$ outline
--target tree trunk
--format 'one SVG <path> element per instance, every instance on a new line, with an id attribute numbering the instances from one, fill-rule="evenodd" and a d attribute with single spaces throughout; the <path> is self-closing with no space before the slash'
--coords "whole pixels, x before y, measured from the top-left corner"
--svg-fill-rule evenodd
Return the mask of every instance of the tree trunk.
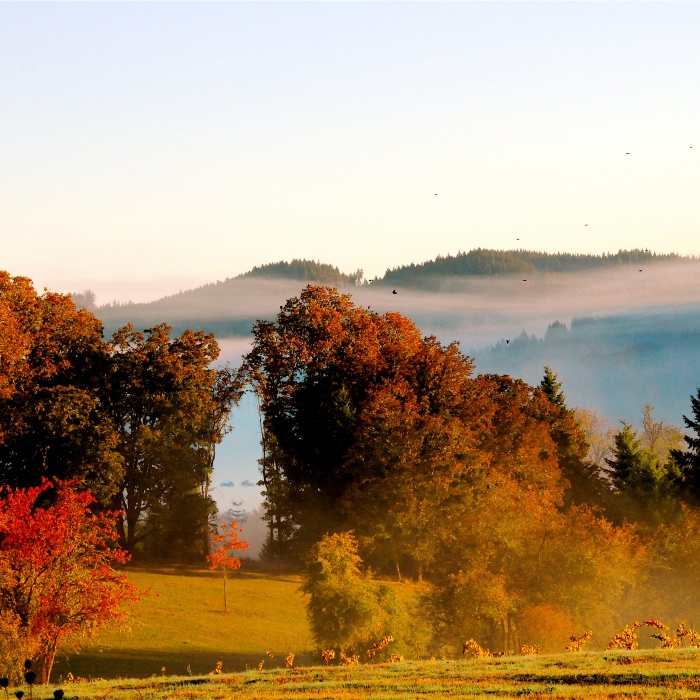
<path id="1" fill-rule="evenodd" d="M 507 626 L 507 646 L 505 650 L 512 650 L 514 645 L 514 633 L 513 629 L 512 618 L 508 615 Z"/>
<path id="2" fill-rule="evenodd" d="M 51 673 L 55 657 L 56 644 L 54 641 L 45 652 L 42 665 L 42 684 L 47 685 L 49 682 Z"/>

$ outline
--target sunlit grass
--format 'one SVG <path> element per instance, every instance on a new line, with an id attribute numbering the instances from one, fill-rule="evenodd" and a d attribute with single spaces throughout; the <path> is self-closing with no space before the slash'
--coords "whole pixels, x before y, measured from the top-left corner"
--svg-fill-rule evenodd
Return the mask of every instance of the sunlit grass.
<path id="1" fill-rule="evenodd" d="M 66 647 L 59 653 L 54 671 L 55 678 L 72 673 L 75 677 L 100 678 L 161 676 L 163 666 L 168 674 L 188 674 L 188 665 L 193 675 L 211 672 L 220 660 L 225 672 L 255 667 L 264 658 L 267 665 L 283 665 L 287 652 L 294 652 L 300 662 L 313 646 L 305 612 L 305 601 L 299 590 L 300 578 L 292 576 L 273 576 L 241 571 L 229 573 L 227 613 L 223 608 L 223 586 L 221 573 L 191 568 L 151 569 L 131 569 L 130 578 L 139 588 L 150 591 L 140 604 L 130 609 L 131 617 L 128 630 L 114 630 L 99 634 L 91 645 L 76 652 Z M 265 655 L 269 650 L 276 657 L 271 660 Z"/>
<path id="2" fill-rule="evenodd" d="M 53 679 L 65 678 L 70 671 L 75 677 L 92 678 L 145 677 L 166 674 L 188 674 L 188 665 L 192 674 L 209 674 L 221 660 L 224 673 L 256 668 L 264 659 L 264 668 L 284 667 L 286 654 L 295 653 L 295 666 L 319 663 L 321 659 L 311 654 L 313 643 L 306 615 L 306 599 L 299 590 L 301 577 L 293 575 L 274 575 L 254 572 L 244 564 L 243 569 L 229 573 L 226 613 L 223 604 L 222 573 L 190 567 L 129 569 L 129 577 L 140 589 L 150 591 L 140 604 L 131 607 L 129 628 L 100 633 L 91 645 L 75 651 L 68 646 L 59 651 L 53 673 Z M 408 603 L 414 598 L 419 586 L 406 582 L 390 584 L 399 598 Z"/>
<path id="3" fill-rule="evenodd" d="M 81 700 L 109 696 L 111 700 L 187 700 L 237 698 L 283 699 L 306 698 L 410 700 L 417 698 L 507 698 L 515 697 L 546 698 L 585 698 L 590 700 L 608 698 L 700 698 L 699 652 L 696 648 L 633 652 L 597 652 L 497 659 L 413 661 L 396 664 L 364 664 L 352 667 L 320 666 L 289 669 L 264 669 L 224 675 L 180 678 L 168 676 L 140 680 L 81 683 L 65 687 L 67 697 L 79 696 Z"/>
<path id="4" fill-rule="evenodd" d="M 227 698 L 291 699 L 310 698 L 397 700 L 424 698 L 584 698 L 592 700 L 607 698 L 700 698 L 700 649 L 616 651 L 474 659 L 443 659 L 352 666 L 320 665 L 321 659 L 310 652 L 313 644 L 305 614 L 305 599 L 299 592 L 300 578 L 288 575 L 265 575 L 243 570 L 229 578 L 228 613 L 223 611 L 223 588 L 220 574 L 188 568 L 184 569 L 134 569 L 130 575 L 135 584 L 151 592 L 132 613 L 131 631 L 112 631 L 98 636 L 96 645 L 74 653 L 64 649 L 59 655 L 50 688 L 63 687 L 66 699 L 153 700 L 215 700 Z M 395 583 L 398 594 L 408 602 L 416 594 L 416 586 Z M 285 655 L 295 653 L 294 669 L 284 669 Z M 68 673 L 88 681 L 67 684 Z M 221 660 L 224 674 L 210 675 Z"/>

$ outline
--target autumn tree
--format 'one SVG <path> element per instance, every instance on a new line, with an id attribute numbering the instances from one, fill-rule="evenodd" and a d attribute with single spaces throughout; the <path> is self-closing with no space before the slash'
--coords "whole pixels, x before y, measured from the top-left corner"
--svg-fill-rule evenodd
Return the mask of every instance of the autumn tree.
<path id="1" fill-rule="evenodd" d="M 233 374 L 229 368 L 214 369 L 210 366 L 218 358 L 219 348 L 213 336 L 198 332 L 187 331 L 178 338 L 171 338 L 169 326 L 162 324 L 141 333 L 129 325 L 119 330 L 109 344 L 110 361 L 104 394 L 105 407 L 118 438 L 117 449 L 123 458 L 123 475 L 113 502 L 114 508 L 124 513 L 117 525 L 121 546 L 131 553 L 144 541 L 156 555 L 203 556 L 208 552 L 207 536 L 209 517 L 214 509 L 209 490 L 215 448 L 227 431 L 229 410 L 241 395 Z"/>
<path id="2" fill-rule="evenodd" d="M 610 426 L 608 421 L 605 417 L 601 416 L 593 409 L 576 407 L 574 411 L 575 420 L 585 435 L 588 446 L 587 461 L 600 472 L 606 465 L 604 459 L 610 455 L 614 441 L 615 430 Z"/>
<path id="3" fill-rule="evenodd" d="M 402 559 L 419 580 L 430 566 L 437 552 L 437 543 L 444 534 L 452 517 L 459 517 L 468 493 L 484 466 L 484 457 L 477 447 L 494 408 L 478 390 L 478 384 L 470 380 L 471 364 L 454 343 L 445 347 L 433 338 L 425 338 L 414 353 L 411 365 L 404 374 L 371 390 L 358 415 L 354 448 L 347 458 L 348 467 L 357 475 L 341 499 L 341 505 L 348 521 L 355 529 L 365 552 L 377 563 L 393 561 L 400 578 Z"/>
<path id="4" fill-rule="evenodd" d="M 435 643 L 456 649 L 466 637 L 480 639 L 493 650 L 517 650 L 517 641 L 524 631 L 538 628 L 532 615 L 546 611 L 549 617 L 570 620 L 572 624 L 604 628 L 612 613 L 632 594 L 644 588 L 648 559 L 643 544 L 632 526 L 616 526 L 585 506 L 573 506 L 564 512 L 546 505 L 535 496 L 504 483 L 492 488 L 454 533 L 455 544 L 450 548 L 451 565 L 433 577 L 423 602 L 434 624 Z M 549 624 L 549 619 L 542 619 L 542 628 Z M 502 493 L 509 486 L 511 494 Z"/>
<path id="5" fill-rule="evenodd" d="M 56 651 L 65 640 L 90 634 L 101 626 L 124 617 L 122 602 L 137 600 L 138 592 L 123 573 L 114 570 L 113 565 L 125 563 L 124 551 L 111 547 L 115 537 L 113 514 L 90 512 L 94 498 L 86 490 L 78 491 L 75 483 L 63 483 L 56 487 L 45 480 L 40 486 L 23 489 L 6 488 L 0 499 L 0 617 L 6 630 L 10 630 L 24 658 L 40 657 L 42 661 L 42 681 L 48 683 Z"/>
<path id="6" fill-rule="evenodd" d="M 381 427 L 377 424 L 393 405 L 405 406 L 406 426 L 420 427 L 426 449 L 424 464 L 441 454 L 436 422 L 468 415 L 470 393 L 463 381 L 471 371 L 471 361 L 460 353 L 455 345 L 442 346 L 435 338 L 423 338 L 413 322 L 397 313 L 378 314 L 354 305 L 350 297 L 330 288 L 307 286 L 298 298 L 289 299 L 274 322 L 256 322 L 253 347 L 244 360 L 243 373 L 254 387 L 261 403 L 264 453 L 262 467 L 272 539 L 280 541 L 287 534 L 307 547 L 328 531 L 346 528 L 348 510 L 361 501 L 345 497 L 353 489 L 369 488 L 386 474 L 390 463 L 381 458 L 380 450 L 368 450 L 367 440 L 381 441 Z M 388 451 L 398 453 L 393 444 Z"/>
<path id="7" fill-rule="evenodd" d="M 240 540 L 239 535 L 242 532 L 235 521 L 221 527 L 219 532 L 213 535 L 211 551 L 207 558 L 211 570 L 221 569 L 223 577 L 224 610 L 227 611 L 227 580 L 228 572 L 240 568 L 242 562 L 233 553 L 239 550 L 245 551 L 248 547 L 248 542 Z"/>
<path id="8" fill-rule="evenodd" d="M 0 272 L 0 457 L 0 483 L 17 487 L 36 486 L 43 477 L 65 479 L 76 477 L 102 502 L 107 502 L 117 488 L 121 478 L 122 458 L 118 451 L 113 426 L 102 410 L 98 385 L 107 372 L 109 359 L 103 342 L 101 323 L 87 310 L 77 310 L 70 297 L 46 291 L 38 295 L 29 279 Z"/>
<path id="9" fill-rule="evenodd" d="M 661 463 L 667 463 L 671 456 L 671 452 L 680 448 L 684 440 L 683 432 L 678 428 L 661 419 L 656 419 L 653 414 L 654 406 L 647 404 L 642 408 L 642 420 L 640 438 L 645 449 L 656 456 Z"/>

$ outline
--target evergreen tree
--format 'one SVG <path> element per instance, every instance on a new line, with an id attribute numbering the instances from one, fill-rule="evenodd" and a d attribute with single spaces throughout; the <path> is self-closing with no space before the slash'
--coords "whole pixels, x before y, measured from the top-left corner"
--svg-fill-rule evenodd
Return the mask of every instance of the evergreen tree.
<path id="1" fill-rule="evenodd" d="M 614 486 L 619 489 L 629 486 L 633 475 L 639 472 L 642 464 L 642 444 L 631 424 L 626 421 L 622 421 L 623 428 L 615 435 L 611 458 L 604 458 L 607 465 L 606 470 Z"/>
<path id="2" fill-rule="evenodd" d="M 697 501 L 700 497 L 700 388 L 695 395 L 690 397 L 693 417 L 692 419 L 684 415 L 683 419 L 686 427 L 695 433 L 695 437 L 689 435 L 683 436 L 689 450 L 684 451 L 677 449 L 671 450 L 671 458 L 680 471 L 682 487 L 686 495 Z"/>
<path id="3" fill-rule="evenodd" d="M 551 433 L 557 447 L 557 455 L 562 473 L 568 483 L 568 488 L 565 493 L 565 506 L 584 503 L 603 506 L 605 502 L 606 488 L 600 477 L 599 467 L 587 459 L 589 444 L 584 429 L 577 419 L 575 412 L 567 407 L 564 393 L 561 389 L 562 384 L 550 367 L 544 366 L 544 374 L 539 388 L 546 398 L 548 406 L 542 409 L 543 416 L 551 425 Z"/>
<path id="4" fill-rule="evenodd" d="M 680 477 L 679 471 L 673 461 L 663 461 L 656 452 L 644 446 L 637 433 L 629 423 L 623 421 L 623 429 L 615 435 L 611 458 L 606 458 L 607 472 L 619 496 L 617 516 L 639 521 L 655 526 L 670 519 L 677 511 L 678 505 L 674 493 Z"/>
<path id="5" fill-rule="evenodd" d="M 544 375 L 540 384 L 540 387 L 547 397 L 553 404 L 563 410 L 567 410 L 564 393 L 561 391 L 562 383 L 557 381 L 557 375 L 552 371 L 550 367 L 546 366 L 544 368 Z"/>

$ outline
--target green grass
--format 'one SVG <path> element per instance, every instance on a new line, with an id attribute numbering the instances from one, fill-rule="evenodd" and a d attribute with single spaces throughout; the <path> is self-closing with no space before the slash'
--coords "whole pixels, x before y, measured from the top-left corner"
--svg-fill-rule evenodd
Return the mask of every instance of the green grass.
<path id="1" fill-rule="evenodd" d="M 312 698 L 394 700 L 425 698 L 586 698 L 592 700 L 607 698 L 700 698 L 700 649 L 599 652 L 466 660 L 408 661 L 396 664 L 365 664 L 351 667 L 318 665 L 305 613 L 305 599 L 299 591 L 300 578 L 289 575 L 268 575 L 242 570 L 228 578 L 228 612 L 223 612 L 223 588 L 221 574 L 190 568 L 158 569 L 130 569 L 130 579 L 149 594 L 132 611 L 131 630 L 102 632 L 91 646 L 75 651 L 65 647 L 57 657 L 51 688 L 62 687 L 68 700 L 183 700 L 215 700 L 227 698 L 291 699 Z M 399 596 L 408 601 L 416 595 L 415 584 L 393 584 Z M 295 653 L 294 669 L 284 669 L 285 655 Z M 223 665 L 223 675 L 210 675 L 219 660 Z M 35 698 L 47 698 L 51 692 L 36 689 Z M 87 681 L 67 683 L 68 673 Z"/>
<path id="2" fill-rule="evenodd" d="M 64 686 L 67 699 L 128 700 L 222 700 L 229 698 L 269 700 L 320 698 L 339 700 L 371 698 L 375 700 L 414 700 L 418 698 L 582 698 L 592 700 L 607 698 L 669 698 L 680 699 L 700 697 L 700 651 L 696 649 L 681 649 L 632 652 L 598 652 L 495 659 L 422 661 L 347 667 L 337 666 L 320 666 L 289 669 L 267 669 L 215 676 L 189 677 L 157 677 L 139 680 L 80 683 Z"/>
<path id="3" fill-rule="evenodd" d="M 257 667 L 263 657 L 269 663 L 284 663 L 284 658 L 289 651 L 312 662 L 308 654 L 313 645 L 306 617 L 305 600 L 299 590 L 300 578 L 286 575 L 270 576 L 241 570 L 229 574 L 227 589 L 228 611 L 223 610 L 223 583 L 221 573 L 191 568 L 134 568 L 129 570 L 130 580 L 148 593 L 139 604 L 130 608 L 129 629 L 101 632 L 89 646 L 75 651 L 69 646 L 59 651 L 52 676 L 57 679 L 70 673 L 77 677 L 93 678 L 146 677 L 160 673 L 164 666 L 168 674 L 186 674 L 188 664 L 193 674 L 205 674 L 214 669 L 217 661 L 223 661 L 224 672 Z M 269 651 L 275 655 L 272 661 L 265 654 Z"/>
<path id="4" fill-rule="evenodd" d="M 284 666 L 286 654 L 294 653 L 298 664 L 310 665 L 321 660 L 311 652 L 314 646 L 306 615 L 306 599 L 299 590 L 302 581 L 300 576 L 263 574 L 253 571 L 244 564 L 243 569 L 229 573 L 227 588 L 227 612 L 223 606 L 223 581 L 221 573 L 190 567 L 156 568 L 129 567 L 129 579 L 147 594 L 138 605 L 130 606 L 129 629 L 108 631 L 98 634 L 90 645 L 75 651 L 70 645 L 59 650 L 52 675 L 56 680 L 70 673 L 75 677 L 92 678 L 141 678 L 161 674 L 164 667 L 167 674 L 187 674 L 188 665 L 193 674 L 209 674 L 221 660 L 225 672 L 257 668 L 263 658 L 266 666 Z M 418 586 L 410 582 L 389 584 L 406 603 L 414 597 Z"/>

